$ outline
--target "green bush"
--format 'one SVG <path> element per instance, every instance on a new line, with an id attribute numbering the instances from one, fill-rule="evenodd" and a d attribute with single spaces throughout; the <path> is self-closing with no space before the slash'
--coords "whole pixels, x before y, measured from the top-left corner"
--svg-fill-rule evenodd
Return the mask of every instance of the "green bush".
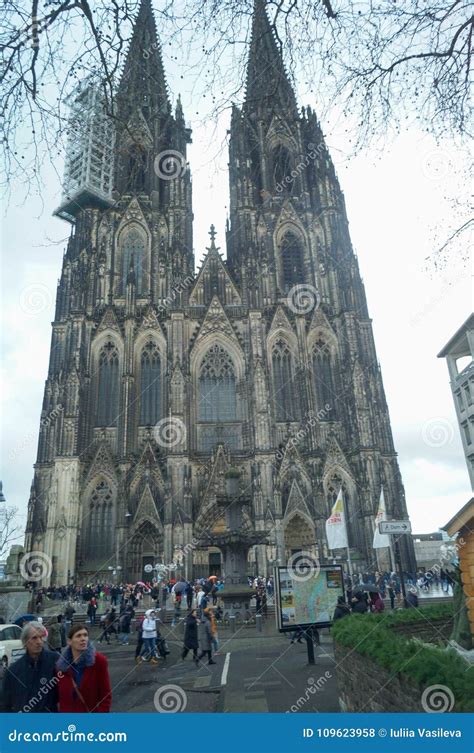
<path id="1" fill-rule="evenodd" d="M 399 610 L 386 614 L 351 615 L 335 622 L 332 629 L 332 634 L 335 642 L 354 649 L 360 654 L 366 656 L 392 673 L 402 674 L 409 678 L 419 686 L 421 690 L 431 685 L 442 684 L 450 688 L 455 697 L 455 711 L 474 712 L 474 666 L 468 667 L 465 662 L 454 649 L 442 649 L 424 644 L 390 630 L 392 626 L 421 621 L 425 619 L 429 622 L 436 619 L 453 617 L 452 604 L 417 609 Z"/>

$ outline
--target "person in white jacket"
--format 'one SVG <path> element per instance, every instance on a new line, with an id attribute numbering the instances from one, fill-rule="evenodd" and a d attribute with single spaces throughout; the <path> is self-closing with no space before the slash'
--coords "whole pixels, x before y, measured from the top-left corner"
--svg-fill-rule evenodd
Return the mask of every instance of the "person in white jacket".
<path id="1" fill-rule="evenodd" d="M 153 664 L 158 664 L 158 659 L 156 647 L 157 632 L 156 625 L 156 616 L 154 610 L 149 609 L 145 613 L 145 617 L 142 624 L 143 638 L 143 646 L 138 660 L 142 662 L 143 658 Z"/>

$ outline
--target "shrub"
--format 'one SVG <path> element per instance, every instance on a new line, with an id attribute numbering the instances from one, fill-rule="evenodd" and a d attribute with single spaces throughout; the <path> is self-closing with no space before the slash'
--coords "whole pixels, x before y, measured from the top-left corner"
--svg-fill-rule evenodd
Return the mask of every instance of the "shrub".
<path id="1" fill-rule="evenodd" d="M 465 662 L 454 649 L 441 649 L 435 646 L 426 645 L 389 630 L 392 626 L 417 622 L 425 620 L 429 622 L 442 618 L 453 618 L 453 606 L 449 604 L 417 609 L 400 610 L 385 614 L 352 615 L 334 623 L 332 631 L 335 642 L 354 649 L 360 654 L 366 656 L 392 673 L 402 674 L 409 678 L 422 689 L 435 684 L 443 684 L 450 688 L 455 696 L 455 711 L 474 712 L 474 666 L 468 667 Z"/>

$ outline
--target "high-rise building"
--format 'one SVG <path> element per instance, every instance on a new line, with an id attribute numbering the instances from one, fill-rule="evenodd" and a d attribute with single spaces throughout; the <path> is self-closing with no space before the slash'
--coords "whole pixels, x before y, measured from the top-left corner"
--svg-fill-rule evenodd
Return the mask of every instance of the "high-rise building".
<path id="1" fill-rule="evenodd" d="M 261 572 L 303 550 L 329 563 L 346 552 L 328 552 L 324 524 L 340 487 L 344 493 L 352 561 L 357 570 L 378 566 L 372 545 L 375 514 L 382 484 L 389 518 L 407 517 L 405 499 L 362 280 L 350 239 L 343 195 L 315 113 L 309 108 L 299 109 L 262 0 L 255 3 L 244 103 L 233 108 L 230 130 L 230 215 L 226 231 L 227 259 L 217 248 L 214 226 L 199 272 L 194 274 L 190 169 L 185 155 L 190 136 L 179 100 L 172 112 L 150 0 L 142 0 L 117 95 L 113 156 L 113 189 L 109 198 L 75 184 L 62 212 L 73 224 L 59 283 L 35 472 L 29 507 L 26 549 L 44 551 L 54 563 L 49 581 L 59 584 L 73 577 L 79 582 L 109 578 L 112 569 L 128 580 L 142 578 L 155 563 L 177 563 L 188 577 L 222 571 L 222 552 L 211 540 L 230 528 L 224 505 L 231 486 L 242 501 L 241 529 L 261 541 L 250 548 L 248 572 Z M 404 567 L 414 568 L 413 544 L 407 536 L 401 543 Z M 90 148 L 90 140 L 82 134 L 79 146 Z"/>

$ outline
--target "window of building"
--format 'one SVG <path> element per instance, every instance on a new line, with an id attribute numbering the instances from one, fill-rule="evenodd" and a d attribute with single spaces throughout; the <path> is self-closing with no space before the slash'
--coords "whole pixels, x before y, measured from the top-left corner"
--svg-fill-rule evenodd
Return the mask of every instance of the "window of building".
<path id="1" fill-rule="evenodd" d="M 202 363 L 199 378 L 199 421 L 237 421 L 236 384 L 235 371 L 231 357 L 222 347 L 217 344 L 210 348 Z"/>
<path id="2" fill-rule="evenodd" d="M 333 372 L 333 364 L 329 345 L 320 339 L 315 345 L 312 353 L 313 381 L 317 410 L 321 420 L 335 420 L 335 407 L 336 399 Z M 329 409 L 324 408 L 328 405 Z"/>
<path id="3" fill-rule="evenodd" d="M 465 422 L 467 423 L 462 424 L 463 432 L 464 432 L 465 440 L 467 445 L 470 445 L 472 441 L 470 428 L 469 423 Z"/>
<path id="4" fill-rule="evenodd" d="M 272 351 L 272 362 L 274 393 L 274 399 L 276 420 L 280 422 L 298 420 L 298 388 L 295 379 L 293 360 L 291 351 L 287 343 L 283 340 L 279 340 L 275 344 Z"/>
<path id="5" fill-rule="evenodd" d="M 145 191 L 145 179 L 147 168 L 147 152 L 139 145 L 135 145 L 130 148 L 128 163 L 127 186 L 129 192 L 139 193 Z"/>
<path id="6" fill-rule="evenodd" d="M 272 156 L 273 180 L 274 188 L 276 195 L 280 194 L 291 193 L 294 183 L 294 177 L 292 176 L 293 162 L 289 150 L 280 143 L 273 151 Z"/>
<path id="7" fill-rule="evenodd" d="M 466 404 L 468 406 L 472 405 L 472 400 L 470 386 L 469 382 L 467 382 L 462 385 L 464 393 Z"/>
<path id="8" fill-rule="evenodd" d="M 102 348 L 99 355 L 98 370 L 97 411 L 97 426 L 106 427 L 117 426 L 119 410 L 119 355 L 117 347 L 112 341 L 108 341 Z"/>
<path id="9" fill-rule="evenodd" d="M 161 416 L 161 367 L 160 352 L 155 342 L 149 340 L 144 347 L 141 355 L 140 366 L 140 425 L 155 425 Z"/>
<path id="10" fill-rule="evenodd" d="M 86 520 L 87 540 L 85 556 L 93 561 L 103 560 L 104 567 L 108 564 L 107 560 L 114 552 L 114 531 L 113 496 L 112 492 L 106 481 L 102 480 L 98 482 L 91 495 L 88 511 L 88 520 Z"/>
<path id="11" fill-rule="evenodd" d="M 120 292 L 123 296 L 126 289 L 127 279 L 131 263 L 133 263 L 133 268 L 135 272 L 136 292 L 138 296 L 143 292 L 144 286 L 145 242 L 144 236 L 137 228 L 133 227 L 126 232 L 121 241 L 122 245 L 122 264 L 120 280 Z"/>
<path id="12" fill-rule="evenodd" d="M 303 250 L 301 242 L 293 233 L 289 232 L 283 238 L 281 245 L 281 253 L 283 280 L 283 289 L 286 294 L 296 285 L 304 282 Z"/>
<path id="13" fill-rule="evenodd" d="M 461 390 L 458 390 L 455 394 L 456 400 L 458 405 L 458 409 L 461 411 L 464 410 L 463 396 Z"/>

